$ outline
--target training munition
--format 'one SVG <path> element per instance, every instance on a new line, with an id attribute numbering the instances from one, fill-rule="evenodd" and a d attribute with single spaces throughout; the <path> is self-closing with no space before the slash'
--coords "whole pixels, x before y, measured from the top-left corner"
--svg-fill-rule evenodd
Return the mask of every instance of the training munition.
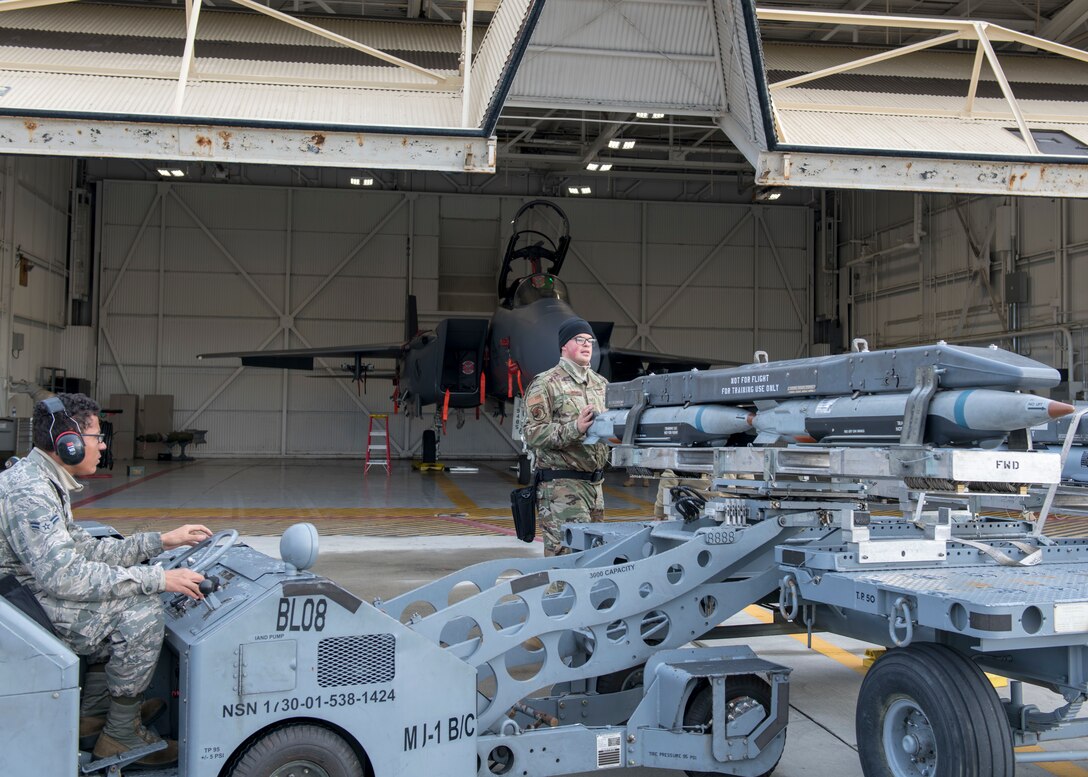
<path id="1" fill-rule="evenodd" d="M 636 431 L 634 443 L 640 445 L 692 446 L 697 445 L 724 445 L 731 435 L 751 430 L 754 411 L 723 405 L 700 405 L 686 408 L 679 407 L 649 408 L 643 413 Z M 587 433 L 587 445 L 599 441 L 617 442 L 623 438 L 626 427 L 627 410 L 609 410 L 597 415 Z"/>
<path id="2" fill-rule="evenodd" d="M 956 346 L 941 342 L 932 345 L 877 351 L 861 351 L 822 357 L 751 364 L 732 368 L 644 376 L 628 382 L 609 384 L 605 403 L 608 408 L 630 408 L 644 400 L 653 407 L 711 404 L 742 404 L 762 400 L 783 400 L 801 397 L 848 396 L 857 393 L 865 395 L 908 392 L 915 387 L 919 368 L 934 368 L 939 389 L 991 388 L 1008 391 L 1042 389 L 1058 385 L 1060 378 L 1058 371 L 1039 362 L 996 347 Z"/>
<path id="3" fill-rule="evenodd" d="M 908 394 L 800 399 L 783 402 L 754 414 L 753 425 L 758 433 L 756 444 L 815 442 L 827 444 L 881 445 L 898 443 L 908 400 Z M 937 445 L 958 444 L 1001 440 L 1011 431 L 1040 425 L 1072 413 L 1074 406 L 1038 396 L 985 389 L 937 392 L 930 402 L 925 424 L 924 442 Z"/>

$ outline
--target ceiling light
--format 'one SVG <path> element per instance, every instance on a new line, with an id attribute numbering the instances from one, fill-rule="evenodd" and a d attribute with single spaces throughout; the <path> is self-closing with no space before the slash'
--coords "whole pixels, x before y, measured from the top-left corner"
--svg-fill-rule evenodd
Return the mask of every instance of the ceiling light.
<path id="1" fill-rule="evenodd" d="M 586 164 L 586 169 L 590 171 L 597 171 L 600 169 L 600 165 L 597 163 L 591 163 Z"/>
<path id="2" fill-rule="evenodd" d="M 362 179 L 359 177 L 351 177 L 349 180 L 350 184 L 354 186 L 358 186 L 362 185 Z"/>
<path id="3" fill-rule="evenodd" d="M 567 189 L 568 193 L 572 195 L 578 195 L 579 193 L 579 188 L 575 186 L 568 186 Z"/>
<path id="4" fill-rule="evenodd" d="M 362 185 L 367 187 L 375 185 L 374 184 L 374 179 L 372 178 L 364 178 L 362 182 Z"/>
<path id="5" fill-rule="evenodd" d="M 782 194 L 782 190 L 777 188 L 768 187 L 757 188 L 754 194 L 754 199 L 757 201 L 775 201 L 781 198 Z"/>
<path id="6" fill-rule="evenodd" d="M 634 148 L 637 142 L 633 140 L 613 139 L 608 142 L 608 148 L 616 150 L 629 150 Z"/>
<path id="7" fill-rule="evenodd" d="M 185 177 L 185 172 L 180 169 L 173 169 L 169 171 L 172 177 Z"/>
<path id="8" fill-rule="evenodd" d="M 651 119 L 661 119 L 665 117 L 665 113 L 652 113 L 650 116 Z"/>
<path id="9" fill-rule="evenodd" d="M 612 169 L 612 163 L 602 163 L 599 167 L 600 172 L 606 172 Z"/>
<path id="10" fill-rule="evenodd" d="M 636 117 L 642 119 L 646 119 L 650 118 L 650 114 L 647 112 L 638 112 L 637 114 L 636 112 Z"/>
<path id="11" fill-rule="evenodd" d="M 592 188 L 588 186 L 584 186 L 580 188 L 580 194 L 587 195 L 592 193 Z"/>
<path id="12" fill-rule="evenodd" d="M 160 168 L 156 170 L 158 174 L 163 177 L 170 177 L 171 173 L 169 169 L 164 168 Z"/>

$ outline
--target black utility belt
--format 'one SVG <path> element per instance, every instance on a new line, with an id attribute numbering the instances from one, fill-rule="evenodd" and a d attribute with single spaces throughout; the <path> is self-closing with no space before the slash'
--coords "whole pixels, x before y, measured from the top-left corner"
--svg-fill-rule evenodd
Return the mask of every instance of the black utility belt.
<path id="1" fill-rule="evenodd" d="M 541 483 L 565 479 L 572 479 L 586 481 L 596 484 L 602 483 L 604 479 L 604 474 L 605 470 L 603 468 L 589 472 L 576 470 L 554 469 L 538 469 L 535 474 L 537 482 Z"/>

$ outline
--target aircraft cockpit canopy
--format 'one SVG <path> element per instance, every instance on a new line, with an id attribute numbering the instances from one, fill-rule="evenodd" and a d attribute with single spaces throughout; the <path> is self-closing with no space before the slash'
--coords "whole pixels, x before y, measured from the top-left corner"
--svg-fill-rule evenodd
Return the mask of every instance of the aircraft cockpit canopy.
<path id="1" fill-rule="evenodd" d="M 562 300 L 570 304 L 569 293 L 565 283 L 556 276 L 546 273 L 536 273 L 526 277 L 520 281 L 514 295 L 514 307 L 526 306 L 542 298 L 552 298 Z"/>

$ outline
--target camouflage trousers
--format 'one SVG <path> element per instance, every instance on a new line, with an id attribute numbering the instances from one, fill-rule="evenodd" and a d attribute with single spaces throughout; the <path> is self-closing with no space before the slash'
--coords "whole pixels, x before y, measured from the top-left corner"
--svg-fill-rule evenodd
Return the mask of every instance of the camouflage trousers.
<path id="1" fill-rule="evenodd" d="M 604 505 L 602 485 L 574 479 L 562 479 L 539 484 L 537 488 L 537 510 L 538 526 L 544 542 L 546 556 L 557 555 L 568 552 L 562 545 L 562 527 L 563 523 L 588 522 L 601 522 L 604 518 Z"/>
<path id="2" fill-rule="evenodd" d="M 105 668 L 107 686 L 111 696 L 139 696 L 149 685 L 160 653 L 164 635 L 165 614 L 158 595 L 139 595 L 102 601 L 82 602 L 56 599 L 43 594 L 38 597 L 62 639 L 76 655 L 87 656 L 90 663 L 108 662 Z"/>

